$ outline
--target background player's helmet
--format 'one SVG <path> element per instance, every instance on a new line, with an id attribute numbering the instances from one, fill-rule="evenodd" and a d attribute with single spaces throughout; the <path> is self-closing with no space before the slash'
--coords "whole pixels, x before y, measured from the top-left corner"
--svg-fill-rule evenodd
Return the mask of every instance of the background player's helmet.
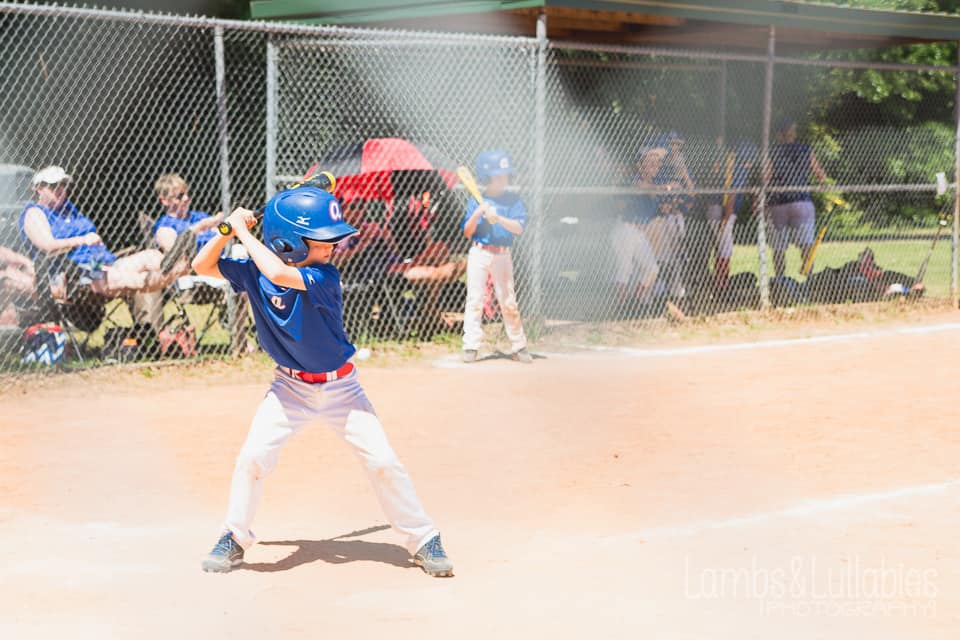
<path id="1" fill-rule="evenodd" d="M 277 193 L 264 207 L 263 226 L 264 243 L 288 265 L 306 260 L 309 250 L 303 238 L 327 242 L 336 242 L 356 233 L 357 229 L 345 222 L 338 200 L 328 192 L 315 187 L 301 187 Z"/>
<path id="2" fill-rule="evenodd" d="M 501 175 L 513 175 L 514 173 L 512 160 L 508 153 L 502 150 L 487 150 L 480 153 L 476 159 L 475 174 L 478 180 L 483 183 L 488 182 L 491 177 Z"/>

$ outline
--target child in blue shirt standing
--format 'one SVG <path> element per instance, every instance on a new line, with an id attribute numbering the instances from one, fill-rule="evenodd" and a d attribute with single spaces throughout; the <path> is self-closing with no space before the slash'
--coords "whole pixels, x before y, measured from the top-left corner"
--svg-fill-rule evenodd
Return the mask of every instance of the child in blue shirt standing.
<path id="1" fill-rule="evenodd" d="M 197 274 L 225 278 L 237 292 L 246 292 L 254 314 L 260 344 L 277 363 L 272 384 L 255 415 L 235 467 L 226 519 L 218 542 L 201 564 L 205 571 L 226 572 L 243 562 L 244 551 L 257 541 L 250 527 L 262 493 L 263 478 L 275 468 L 281 450 L 291 437 L 315 419 L 322 419 L 351 446 L 364 466 L 384 513 L 393 527 L 406 537 L 406 545 L 416 563 L 432 576 L 452 576 L 452 564 L 443 550 L 438 530 L 419 502 L 410 476 L 390 446 L 379 419 L 359 383 L 352 359 L 355 350 L 343 328 L 342 292 L 338 269 L 329 263 L 336 243 L 358 231 L 344 221 L 338 201 L 329 193 L 314 187 L 302 187 L 278 193 L 266 205 L 263 220 L 263 243 L 249 231 L 256 223 L 254 212 L 239 208 L 228 217 L 231 232 L 208 241 L 192 262 Z M 247 249 L 250 259 L 221 258 L 224 247 L 233 235 Z"/>
<path id="2" fill-rule="evenodd" d="M 468 200 L 462 226 L 465 236 L 472 241 L 467 263 L 467 289 L 464 318 L 462 360 L 468 364 L 476 361 L 483 337 L 482 326 L 483 299 L 488 273 L 493 281 L 495 294 L 500 307 L 513 358 L 522 363 L 532 363 L 532 356 L 529 352 L 514 289 L 513 264 L 510 252 L 514 237 L 522 233 L 526 222 L 526 212 L 523 202 L 517 194 L 507 191 L 510 179 L 514 172 L 511 157 L 503 150 L 487 150 L 478 155 L 476 162 L 476 177 L 484 187 L 483 204 L 472 198 Z"/>

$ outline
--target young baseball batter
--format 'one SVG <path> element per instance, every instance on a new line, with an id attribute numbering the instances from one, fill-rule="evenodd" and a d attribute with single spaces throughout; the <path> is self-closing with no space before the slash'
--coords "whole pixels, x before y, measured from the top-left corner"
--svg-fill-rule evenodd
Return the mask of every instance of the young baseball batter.
<path id="1" fill-rule="evenodd" d="M 321 419 L 351 446 L 364 466 L 386 516 L 395 529 L 406 536 L 406 544 L 416 563 L 432 576 L 452 576 L 452 564 L 442 548 L 439 532 L 420 504 L 409 475 L 390 446 L 380 422 L 357 379 L 352 360 L 355 348 L 348 340 L 342 324 L 342 291 L 338 270 L 329 262 L 336 243 L 358 231 L 344 221 L 338 201 L 325 191 L 310 186 L 277 193 L 265 206 L 262 243 L 249 231 L 257 222 L 252 211 L 237 208 L 226 221 L 251 258 L 238 260 L 220 257 L 230 236 L 219 235 L 206 244 L 192 262 L 197 274 L 225 278 L 237 292 L 246 292 L 254 314 L 260 344 L 277 363 L 272 384 L 256 412 L 235 466 L 226 520 L 219 540 L 201 564 L 204 571 L 227 572 L 242 562 L 245 551 L 256 541 L 251 526 L 262 492 L 263 479 L 275 468 L 281 450 L 290 438 L 314 420 Z"/>
<path id="2" fill-rule="evenodd" d="M 481 152 L 476 160 L 475 173 L 478 181 L 484 185 L 483 205 L 472 198 L 468 200 L 462 227 L 465 235 L 472 240 L 467 263 L 467 289 L 464 320 L 463 361 L 469 363 L 476 361 L 483 335 L 482 330 L 483 296 L 488 274 L 492 276 L 496 297 L 499 303 L 507 335 L 510 341 L 513 358 L 526 364 L 533 360 L 526 347 L 526 340 L 514 289 L 513 266 L 510 250 L 515 235 L 522 234 L 526 220 L 525 206 L 519 196 L 506 190 L 513 172 L 513 164 L 508 154 L 500 149 Z"/>

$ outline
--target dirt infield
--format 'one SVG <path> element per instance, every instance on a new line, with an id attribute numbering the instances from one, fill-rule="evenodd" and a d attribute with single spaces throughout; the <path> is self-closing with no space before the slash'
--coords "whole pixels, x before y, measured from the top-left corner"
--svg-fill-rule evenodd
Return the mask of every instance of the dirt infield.
<path id="1" fill-rule="evenodd" d="M 325 428 L 310 429 L 289 446 L 268 485 L 256 526 L 263 543 L 248 551 L 246 565 L 228 576 L 203 574 L 198 563 L 217 537 L 234 457 L 271 372 L 258 362 L 145 372 L 109 370 L 21 386 L 1 395 L 0 568 L 0 638 L 369 638 L 853 638 L 952 638 L 960 621 L 960 555 L 955 538 L 960 520 L 960 444 L 954 388 L 960 361 L 960 316 L 949 314 L 912 326 L 850 327 L 809 339 L 801 332 L 776 342 L 679 344 L 630 349 L 550 351 L 529 367 L 494 358 L 465 368 L 451 354 L 391 365 L 361 367 L 361 377 L 430 514 L 440 523 L 457 576 L 433 580 L 411 565 L 397 535 L 387 528 L 359 465 Z"/>

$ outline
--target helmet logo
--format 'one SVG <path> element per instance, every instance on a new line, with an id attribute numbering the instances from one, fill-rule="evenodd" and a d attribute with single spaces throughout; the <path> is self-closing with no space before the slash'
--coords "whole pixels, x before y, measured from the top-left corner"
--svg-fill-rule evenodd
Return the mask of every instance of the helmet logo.
<path id="1" fill-rule="evenodd" d="M 499 167 L 502 169 L 509 169 L 509 161 L 507 157 L 502 157 L 499 162 Z"/>
<path id="2" fill-rule="evenodd" d="M 339 204 L 336 200 L 330 202 L 328 211 L 330 219 L 334 222 L 340 222 L 343 218 L 342 211 Z"/>
<path id="3" fill-rule="evenodd" d="M 282 298 L 279 296 L 275 295 L 271 297 L 271 303 L 278 309 L 283 310 L 286 308 Z"/>
<path id="4" fill-rule="evenodd" d="M 310 226 L 310 216 L 297 216 L 296 224 L 302 226 Z"/>

